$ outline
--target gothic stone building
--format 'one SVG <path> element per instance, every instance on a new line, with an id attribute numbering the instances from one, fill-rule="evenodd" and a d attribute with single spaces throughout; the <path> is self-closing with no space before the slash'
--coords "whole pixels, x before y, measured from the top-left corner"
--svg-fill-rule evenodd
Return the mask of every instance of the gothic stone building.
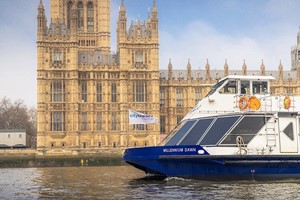
<path id="1" fill-rule="evenodd" d="M 167 70 L 159 70 L 159 48 L 158 15 L 155 0 L 152 9 L 144 23 L 138 20 L 127 27 L 126 9 L 122 0 L 118 15 L 117 30 L 117 53 L 111 53 L 110 32 L 110 0 L 50 0 L 50 22 L 48 27 L 42 0 L 38 6 L 37 27 L 37 46 L 38 120 L 37 149 L 40 154 L 60 155 L 102 152 L 106 151 L 121 150 L 128 146 L 145 146 L 158 144 L 161 134 L 169 133 L 183 117 L 210 89 L 217 80 L 229 74 L 273 75 L 276 79 L 272 84 L 272 93 L 293 93 L 300 94 L 300 71 L 297 63 L 298 57 L 298 46 L 292 50 L 292 60 L 294 65 L 292 71 L 284 71 L 281 62 L 277 71 L 266 71 L 263 62 L 259 71 L 248 71 L 245 62 L 241 70 L 230 70 L 225 60 L 224 70 L 211 70 L 208 61 L 204 70 L 193 70 L 189 60 L 186 70 L 173 70 L 171 59 Z M 134 110 L 161 118 L 158 125 L 128 125 L 128 109 Z"/>
<path id="2" fill-rule="evenodd" d="M 76 154 L 83 151 L 95 151 L 101 149 L 134 146 L 156 145 L 159 141 L 159 125 L 128 125 L 128 108 L 155 116 L 159 116 L 159 88 L 158 39 L 158 17 L 155 2 L 147 20 L 143 23 L 139 20 L 127 28 L 126 10 L 123 1 L 120 7 L 117 28 L 117 54 L 111 53 L 110 34 L 110 0 L 50 0 L 51 7 L 50 14 L 51 20 L 48 28 L 43 2 L 39 3 L 37 20 L 38 24 L 37 39 L 38 62 L 37 66 L 38 98 L 38 120 L 37 149 L 39 153 L 70 154 Z"/>

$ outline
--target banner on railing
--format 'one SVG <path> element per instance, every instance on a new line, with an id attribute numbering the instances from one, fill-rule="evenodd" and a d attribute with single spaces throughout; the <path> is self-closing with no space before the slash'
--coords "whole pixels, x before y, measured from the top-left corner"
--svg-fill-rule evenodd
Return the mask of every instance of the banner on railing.
<path id="1" fill-rule="evenodd" d="M 158 118 L 156 117 L 151 116 L 147 114 L 140 113 L 129 109 L 129 124 L 154 124 L 158 123 Z"/>

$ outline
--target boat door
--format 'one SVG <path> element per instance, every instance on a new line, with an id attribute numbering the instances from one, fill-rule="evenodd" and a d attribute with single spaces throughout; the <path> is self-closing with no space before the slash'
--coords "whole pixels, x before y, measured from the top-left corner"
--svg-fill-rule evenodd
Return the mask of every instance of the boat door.
<path id="1" fill-rule="evenodd" d="M 298 144 L 296 126 L 297 128 L 296 121 L 296 117 L 286 116 L 288 117 L 280 117 L 279 120 L 279 127 L 280 133 L 279 131 L 280 147 L 280 152 L 283 153 L 289 153 L 289 152 L 293 153 L 297 153 L 298 151 Z"/>

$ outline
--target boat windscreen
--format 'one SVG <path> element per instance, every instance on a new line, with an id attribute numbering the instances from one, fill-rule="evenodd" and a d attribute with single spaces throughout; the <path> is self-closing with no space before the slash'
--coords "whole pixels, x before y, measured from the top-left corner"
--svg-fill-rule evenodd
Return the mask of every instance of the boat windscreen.
<path id="1" fill-rule="evenodd" d="M 180 145 L 196 145 L 197 143 L 206 131 L 208 127 L 209 127 L 212 122 L 214 118 L 208 118 L 206 119 L 202 119 L 198 120 L 196 124 L 192 129 L 185 137 L 181 142 Z"/>
<path id="2" fill-rule="evenodd" d="M 225 144 L 236 145 L 236 138 L 237 136 L 241 136 L 242 137 L 245 144 L 248 144 L 252 139 L 264 125 L 267 122 L 265 121 L 270 119 L 269 116 L 266 120 L 266 117 L 262 116 L 245 116 L 237 125 L 226 137 L 222 142 L 221 144 Z"/>
<path id="3" fill-rule="evenodd" d="M 197 120 L 190 120 L 192 121 L 187 121 L 169 140 L 165 145 L 165 146 L 169 146 L 176 145 L 181 139 L 189 130 L 196 121 Z"/>
<path id="4" fill-rule="evenodd" d="M 222 86 L 227 79 L 225 79 L 215 84 L 210 91 L 206 96 L 206 97 L 211 95 L 221 86 Z"/>
<path id="5" fill-rule="evenodd" d="M 225 116 L 227 117 L 219 117 L 214 123 L 201 141 L 200 140 L 200 145 L 216 145 L 221 139 L 235 123 L 240 117 L 241 116 L 229 116 L 231 117 Z"/>

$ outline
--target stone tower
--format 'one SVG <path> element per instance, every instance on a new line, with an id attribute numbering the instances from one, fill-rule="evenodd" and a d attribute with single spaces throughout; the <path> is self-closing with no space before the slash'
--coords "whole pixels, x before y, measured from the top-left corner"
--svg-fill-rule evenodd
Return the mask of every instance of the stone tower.
<path id="1" fill-rule="evenodd" d="M 127 31 L 126 10 L 123 0 L 119 13 L 117 36 L 117 54 L 111 53 L 110 32 L 110 0 L 50 0 L 50 22 L 48 27 L 42 0 L 38 7 L 37 25 L 37 46 L 38 122 L 37 147 L 40 154 L 79 154 L 83 152 L 97 152 L 105 150 L 118 150 L 128 146 L 140 146 L 157 144 L 160 125 L 128 125 L 128 108 L 159 117 L 159 96 L 158 39 L 158 22 L 156 5 L 154 0 L 152 11 L 146 23 L 137 22 L 132 24 Z"/>

